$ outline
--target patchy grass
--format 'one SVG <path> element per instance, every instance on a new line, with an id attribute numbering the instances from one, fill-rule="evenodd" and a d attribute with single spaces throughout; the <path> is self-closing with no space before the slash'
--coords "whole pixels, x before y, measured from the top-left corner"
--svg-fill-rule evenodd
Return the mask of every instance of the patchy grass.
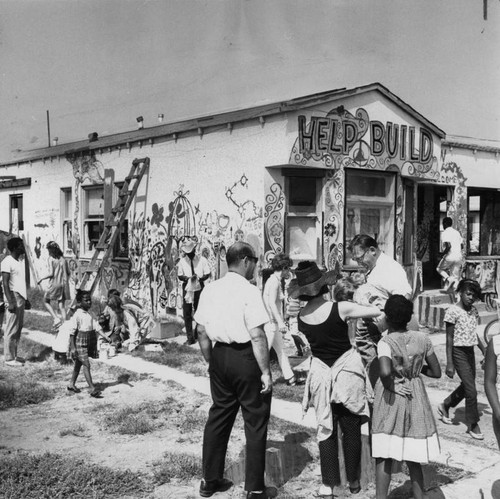
<path id="1" fill-rule="evenodd" d="M 52 328 L 53 328 L 54 322 L 51 316 L 35 312 L 27 311 L 25 313 L 23 328 L 36 330 L 56 335 Z"/>
<path id="2" fill-rule="evenodd" d="M 69 436 L 81 437 L 85 436 L 85 435 L 87 428 L 80 424 L 74 427 L 66 428 L 65 428 L 59 431 L 59 435 L 60 437 Z"/>
<path id="3" fill-rule="evenodd" d="M 2 492 L 2 497 L 9 498 L 38 499 L 47 499 L 67 497 L 85 497 L 98 499 L 105 498 L 121 498 L 127 496 L 144 497 L 152 488 L 141 475 L 130 471 L 117 471 L 81 460 L 72 458 L 67 454 L 63 456 L 58 454 L 48 453 L 40 455 L 29 455 L 22 452 L 13 456 L 0 456 L 0 488 Z"/>
<path id="4" fill-rule="evenodd" d="M 101 418 L 101 423 L 104 429 L 114 433 L 132 435 L 139 435 L 151 432 L 165 425 L 166 419 L 173 415 L 174 416 L 182 410 L 183 406 L 172 397 L 167 397 L 166 400 L 159 402 L 147 402 L 137 406 L 127 406 L 117 409 L 109 405 L 103 406 L 102 404 L 99 408 L 101 412 L 105 407 L 105 412 Z"/>
<path id="5" fill-rule="evenodd" d="M 10 382 L 0 381 L 0 411 L 14 407 L 20 407 L 33 404 L 37 404 L 45 401 L 54 398 L 55 394 L 54 390 L 40 383 L 33 381 L 27 386 L 22 382 Z"/>
<path id="6" fill-rule="evenodd" d="M 162 460 L 154 461 L 152 470 L 154 482 L 159 485 L 166 483 L 171 483 L 172 481 L 189 482 L 195 477 L 202 477 L 202 467 L 199 457 L 184 453 L 174 453 L 167 450 Z"/>
<path id="7" fill-rule="evenodd" d="M 207 365 L 200 351 L 192 349 L 188 346 L 171 343 L 162 343 L 163 352 L 150 352 L 138 350 L 132 352 L 132 356 L 137 356 L 149 361 L 168 366 L 169 367 L 182 370 L 198 376 L 204 376 L 207 372 Z"/>

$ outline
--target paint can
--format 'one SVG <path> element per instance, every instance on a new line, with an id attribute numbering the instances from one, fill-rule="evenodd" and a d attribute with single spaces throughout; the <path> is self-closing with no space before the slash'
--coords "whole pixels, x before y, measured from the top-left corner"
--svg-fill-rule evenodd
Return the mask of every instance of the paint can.
<path id="1" fill-rule="evenodd" d="M 109 357 L 109 353 L 108 346 L 103 344 L 100 348 L 99 351 L 99 360 L 107 360 Z"/>
<path id="2" fill-rule="evenodd" d="M 108 348 L 108 357 L 114 357 L 116 354 L 116 347 L 113 345 L 109 345 Z"/>

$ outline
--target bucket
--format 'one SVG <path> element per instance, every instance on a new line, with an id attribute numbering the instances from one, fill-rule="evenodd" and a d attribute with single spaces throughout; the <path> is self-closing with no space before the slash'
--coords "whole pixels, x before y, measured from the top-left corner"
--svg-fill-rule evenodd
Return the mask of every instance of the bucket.
<path id="1" fill-rule="evenodd" d="M 108 346 L 106 345 L 101 345 L 100 349 L 99 350 L 99 359 L 102 360 L 107 360 L 109 357 L 109 353 Z"/>
<path id="2" fill-rule="evenodd" d="M 114 345 L 110 345 L 108 348 L 108 357 L 114 357 L 116 354 L 116 347 Z"/>

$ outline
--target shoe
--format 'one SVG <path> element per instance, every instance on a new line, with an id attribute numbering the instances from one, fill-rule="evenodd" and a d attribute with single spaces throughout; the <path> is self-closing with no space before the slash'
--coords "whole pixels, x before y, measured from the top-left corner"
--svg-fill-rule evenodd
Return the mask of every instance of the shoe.
<path id="1" fill-rule="evenodd" d="M 332 487 L 322 484 L 317 493 L 315 496 L 316 498 L 325 499 L 333 499 L 334 496 Z"/>
<path id="2" fill-rule="evenodd" d="M 361 490 L 361 486 L 359 485 L 356 487 L 351 487 L 349 486 L 350 493 L 352 494 L 356 494 L 360 492 Z"/>
<path id="3" fill-rule="evenodd" d="M 16 359 L 15 360 L 23 364 L 27 361 L 24 358 L 20 357 L 16 357 Z"/>
<path id="4" fill-rule="evenodd" d="M 96 398 L 102 398 L 102 395 L 100 390 L 95 390 L 90 393 L 90 395 L 91 397 Z"/>
<path id="5" fill-rule="evenodd" d="M 194 340 L 188 340 L 190 339 L 186 340 L 186 342 L 184 342 L 184 345 L 189 346 L 194 344 L 197 342 Z"/>
<path id="6" fill-rule="evenodd" d="M 266 487 L 264 491 L 260 492 L 252 492 L 254 491 L 247 492 L 247 499 L 262 499 L 273 498 L 277 496 L 278 492 L 277 488 L 273 487 Z"/>
<path id="7" fill-rule="evenodd" d="M 441 420 L 444 424 L 451 425 L 453 424 L 452 420 L 449 418 L 448 413 L 443 403 L 442 403 L 438 405 L 437 410 Z"/>
<path id="8" fill-rule="evenodd" d="M 472 427 L 467 430 L 467 432 L 473 439 L 480 440 L 484 440 L 484 436 L 480 431 L 476 433 L 472 431 Z M 479 428 L 477 424 L 475 426 L 479 431 Z"/>
<path id="9" fill-rule="evenodd" d="M 295 375 L 290 378 L 286 380 L 286 384 L 289 386 L 296 386 L 297 384 L 297 379 Z"/>
<path id="10" fill-rule="evenodd" d="M 74 393 L 79 393 L 82 391 L 79 388 L 75 387 L 67 386 L 67 390 Z"/>
<path id="11" fill-rule="evenodd" d="M 214 493 L 226 491 L 233 486 L 233 482 L 227 479 L 223 478 L 218 480 L 208 481 L 202 480 L 200 486 L 199 492 L 200 496 L 205 497 L 211 497 Z"/>
<path id="12" fill-rule="evenodd" d="M 18 361 L 19 360 L 12 359 L 14 360 L 5 361 L 5 365 L 11 367 L 21 367 L 25 365 L 23 363 Z"/>

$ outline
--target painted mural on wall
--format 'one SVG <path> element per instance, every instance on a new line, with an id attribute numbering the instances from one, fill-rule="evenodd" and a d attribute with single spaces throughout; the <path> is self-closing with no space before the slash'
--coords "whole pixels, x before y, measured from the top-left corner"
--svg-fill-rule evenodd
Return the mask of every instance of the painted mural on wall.
<path id="1" fill-rule="evenodd" d="M 406 177 L 431 180 L 437 183 L 463 185 L 464 180 L 458 168 L 452 175 L 449 165 L 440 168 L 435 152 L 432 133 L 426 128 L 375 120 L 371 120 L 368 112 L 363 108 L 359 108 L 353 113 L 339 105 L 324 116 L 298 117 L 298 135 L 290 153 L 289 164 L 305 167 L 318 167 L 330 170 L 326 176 L 324 188 L 324 250 L 323 259 L 326 266 L 331 269 L 342 263 L 345 249 L 343 243 L 348 227 L 344 227 L 345 187 L 345 168 L 377 171 L 396 171 Z M 267 193 L 265 210 L 266 218 L 265 232 L 266 244 L 272 249 L 284 247 L 284 197 L 280 184 L 274 184 Z M 402 258 L 404 215 L 402 182 L 398 181 L 396 185 L 396 199 L 395 252 L 398 259 Z M 346 212 L 345 224 L 353 223 L 355 218 Z M 455 203 L 457 207 L 461 204 L 462 195 L 458 192 Z"/>
<path id="2" fill-rule="evenodd" d="M 190 192 L 180 185 L 166 207 L 158 203 L 154 203 L 149 214 L 138 214 L 129 222 L 130 230 L 129 257 L 131 266 L 128 286 L 125 293 L 139 303 L 157 317 L 166 315 L 180 309 L 182 305 L 182 289 L 177 277 L 176 267 L 180 254 L 179 247 L 181 240 L 187 237 L 197 241 L 197 252 L 204 255 L 209 261 L 213 280 L 220 277 L 227 271 L 225 256 L 226 249 L 235 241 L 245 240 L 254 246 L 258 255 L 262 254 L 262 244 L 260 235 L 262 231 L 262 209 L 244 195 L 249 179 L 243 174 L 231 187 L 225 189 L 225 196 L 231 206 L 227 213 L 220 213 L 216 210 L 203 210 L 198 203 L 192 202 Z"/>

